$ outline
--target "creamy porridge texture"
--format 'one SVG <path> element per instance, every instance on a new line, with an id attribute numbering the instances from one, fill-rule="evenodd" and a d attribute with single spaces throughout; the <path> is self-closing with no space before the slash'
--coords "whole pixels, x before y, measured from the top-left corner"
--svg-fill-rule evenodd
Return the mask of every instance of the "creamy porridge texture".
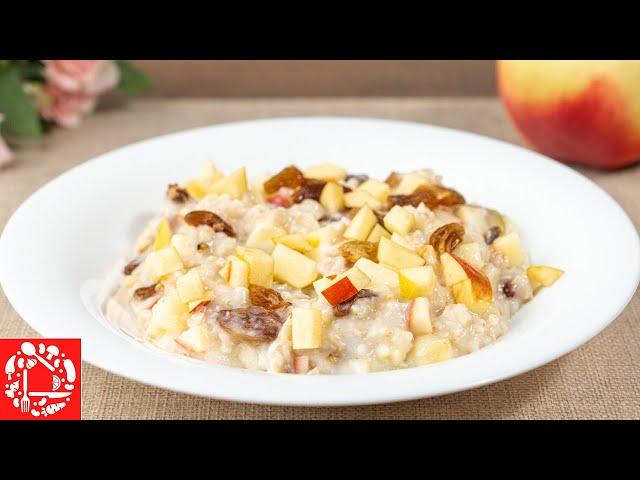
<path id="1" fill-rule="evenodd" d="M 275 175 L 249 182 L 244 168 L 225 176 L 209 161 L 194 180 L 168 186 L 165 207 L 146 226 L 135 243 L 113 293 L 103 307 L 110 322 L 142 340 L 160 348 L 213 363 L 258 370 L 303 374 L 360 373 L 425 365 L 473 352 L 496 340 L 508 330 L 510 317 L 541 288 L 553 284 L 564 272 L 550 266 L 531 265 L 514 223 L 497 211 L 467 203 L 460 193 L 442 185 L 441 179 L 429 170 L 391 174 L 384 180 L 351 174 L 337 165 L 325 164 L 302 170 L 290 165 Z"/>

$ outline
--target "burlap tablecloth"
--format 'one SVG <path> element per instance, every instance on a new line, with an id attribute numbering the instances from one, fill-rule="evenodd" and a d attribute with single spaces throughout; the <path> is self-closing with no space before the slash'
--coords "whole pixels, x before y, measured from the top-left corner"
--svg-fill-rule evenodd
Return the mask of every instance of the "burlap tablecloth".
<path id="1" fill-rule="evenodd" d="M 85 363 L 83 367 L 83 418 L 92 419 L 481 419 L 640 418 L 640 294 L 636 294 L 623 314 L 603 332 L 587 344 L 553 363 L 512 379 L 474 390 L 430 399 L 385 405 L 339 408 L 304 408 L 261 406 L 220 401 L 175 393 L 147 386 L 115 376 Z M 38 144 L 25 145 L 20 149 L 18 161 L 0 173 L 0 225 L 4 226 L 10 215 L 29 194 L 60 173 L 94 156 L 132 142 L 188 128 L 232 121 L 269 117 L 312 115 L 365 116 L 408 120 L 436 124 L 475 132 L 515 143 L 519 142 L 498 100 L 492 98 L 472 99 L 363 99 L 213 100 L 137 100 L 115 108 L 104 109 L 87 119 L 78 129 L 71 131 L 57 130 Z M 637 227 L 640 222 L 640 166 L 610 173 L 579 169 L 607 190 L 629 214 Z M 33 331 L 15 312 L 0 291 L 0 337 L 36 335 Z"/>

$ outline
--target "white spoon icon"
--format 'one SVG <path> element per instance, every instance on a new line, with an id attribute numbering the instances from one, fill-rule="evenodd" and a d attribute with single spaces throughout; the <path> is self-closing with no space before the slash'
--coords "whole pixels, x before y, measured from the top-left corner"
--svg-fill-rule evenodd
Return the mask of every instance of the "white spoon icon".
<path id="1" fill-rule="evenodd" d="M 25 342 L 21 344 L 21 349 L 24 354 L 28 356 L 34 356 L 45 366 L 51 371 L 54 372 L 54 367 L 48 362 L 36 353 L 35 346 L 29 342 Z"/>

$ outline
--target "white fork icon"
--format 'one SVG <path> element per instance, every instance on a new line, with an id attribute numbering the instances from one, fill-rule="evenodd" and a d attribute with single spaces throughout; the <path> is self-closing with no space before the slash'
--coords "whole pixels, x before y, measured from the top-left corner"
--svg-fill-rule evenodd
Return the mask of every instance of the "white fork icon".
<path id="1" fill-rule="evenodd" d="M 27 383 L 28 383 L 27 375 L 28 373 L 26 369 L 24 369 L 23 372 L 23 395 L 20 403 L 21 407 L 21 411 L 24 413 L 28 413 L 29 411 L 30 404 L 30 400 L 28 396 L 27 387 L 28 387 Z"/>

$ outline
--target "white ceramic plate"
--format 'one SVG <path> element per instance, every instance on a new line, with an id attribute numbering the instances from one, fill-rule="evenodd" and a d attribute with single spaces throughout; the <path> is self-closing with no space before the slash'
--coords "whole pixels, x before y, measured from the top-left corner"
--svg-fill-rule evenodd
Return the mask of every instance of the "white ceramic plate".
<path id="1" fill-rule="evenodd" d="M 84 359 L 100 368 L 145 383 L 187 393 L 246 402 L 297 405 L 347 405 L 407 400 L 469 389 L 520 374 L 558 358 L 592 338 L 620 314 L 635 291 L 640 274 L 640 244 L 636 230 L 621 208 L 601 189 L 571 169 L 528 150 L 480 136 L 442 128 L 409 123 L 363 119 L 308 118 L 256 121 L 201 128 L 137 143 L 103 155 L 65 173 L 35 193 L 15 212 L 0 238 L 0 282 L 14 309 L 44 337 L 82 337 Z M 497 342 L 473 354 L 425 367 L 359 375 L 300 376 L 262 373 L 202 364 L 148 349 L 110 328 L 101 317 L 94 297 L 107 271 L 124 253 L 142 227 L 141 219 L 159 208 L 168 181 L 183 181 L 196 174 L 203 160 L 213 155 L 224 171 L 247 165 L 251 176 L 276 171 L 292 162 L 302 166 L 323 162 L 334 162 L 354 171 L 384 177 L 391 169 L 403 171 L 428 167 L 443 175 L 445 183 L 463 192 L 468 201 L 502 210 L 518 224 L 534 263 L 551 264 L 567 271 L 551 289 L 546 289 L 514 317 L 510 331 Z"/>

